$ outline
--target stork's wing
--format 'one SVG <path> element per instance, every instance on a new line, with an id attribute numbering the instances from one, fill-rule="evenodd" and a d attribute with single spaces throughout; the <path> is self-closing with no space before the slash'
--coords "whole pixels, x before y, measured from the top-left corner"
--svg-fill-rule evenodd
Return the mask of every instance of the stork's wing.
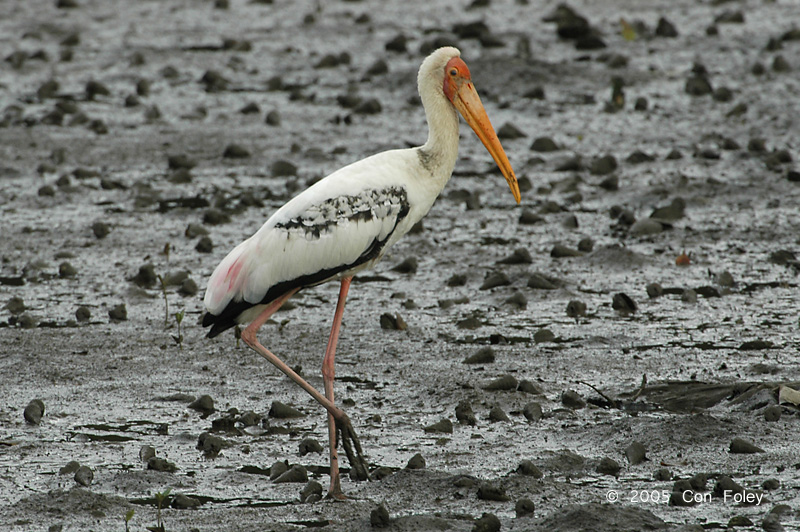
<path id="1" fill-rule="evenodd" d="M 214 325 L 208 336 L 212 337 L 233 326 L 241 313 L 255 305 L 267 304 L 292 289 L 323 283 L 343 273 L 370 266 L 380 257 L 397 226 L 408 215 L 409 207 L 406 189 L 396 186 L 377 189 L 365 189 L 354 195 L 340 195 L 308 202 L 310 195 L 302 202 L 303 195 L 290 202 L 273 216 L 255 235 L 238 246 L 224 259 L 211 276 L 205 298 L 205 304 L 208 311 L 203 321 L 204 326 Z"/>

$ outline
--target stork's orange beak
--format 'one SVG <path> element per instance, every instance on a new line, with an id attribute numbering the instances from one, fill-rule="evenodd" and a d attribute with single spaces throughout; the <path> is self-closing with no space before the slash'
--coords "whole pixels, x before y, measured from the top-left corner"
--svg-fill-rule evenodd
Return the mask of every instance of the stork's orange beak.
<path id="1" fill-rule="evenodd" d="M 510 162 L 496 134 L 478 94 L 470 80 L 461 84 L 451 101 L 464 118 L 468 125 L 472 128 L 491 155 L 501 171 L 507 182 L 517 203 L 521 202 L 521 196 L 518 182 Z"/>

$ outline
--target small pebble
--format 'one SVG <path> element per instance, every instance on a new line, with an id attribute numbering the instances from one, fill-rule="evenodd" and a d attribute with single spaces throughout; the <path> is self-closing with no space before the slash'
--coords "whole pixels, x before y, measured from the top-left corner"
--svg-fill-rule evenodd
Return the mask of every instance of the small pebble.
<path id="1" fill-rule="evenodd" d="M 177 471 L 178 469 L 177 465 L 162 458 L 156 456 L 152 456 L 146 460 L 147 470 L 152 470 L 157 471 L 173 473 Z M 140 454 L 141 457 L 141 451 Z"/>
<path id="2" fill-rule="evenodd" d="M 463 400 L 458 403 L 455 409 L 456 418 L 459 423 L 468 425 L 475 426 L 477 422 L 477 420 L 471 405 L 468 400 Z"/>
<path id="3" fill-rule="evenodd" d="M 424 428 L 424 432 L 429 433 L 446 433 L 453 434 L 453 424 L 448 418 L 444 418 L 439 421 L 435 423 Z"/>
<path id="4" fill-rule="evenodd" d="M 544 328 L 546 329 L 540 329 L 535 332 L 533 337 L 535 343 L 540 343 L 553 342 L 556 338 L 555 334 L 551 330 Z"/>
<path id="5" fill-rule="evenodd" d="M 531 264 L 533 260 L 531 255 L 527 248 L 517 248 L 511 255 L 502 259 L 498 261 L 498 264 Z"/>
<path id="6" fill-rule="evenodd" d="M 59 475 L 66 475 L 74 473 L 80 468 L 80 462 L 74 461 L 70 461 L 59 469 Z"/>
<path id="7" fill-rule="evenodd" d="M 308 475 L 307 470 L 302 466 L 297 464 L 292 466 L 286 471 L 276 478 L 274 480 L 275 483 L 291 483 L 308 482 Z"/>
<path id="8" fill-rule="evenodd" d="M 646 454 L 646 450 L 643 444 L 637 441 L 633 441 L 625 450 L 625 454 L 628 461 L 631 465 L 636 465 L 646 460 L 647 460 Z"/>
<path id="9" fill-rule="evenodd" d="M 170 506 L 175 509 L 192 509 L 197 508 L 201 506 L 201 502 L 199 499 L 182 494 L 176 494 L 172 499 Z"/>
<path id="10" fill-rule="evenodd" d="M 425 460 L 421 454 L 417 453 L 409 460 L 406 466 L 406 469 L 414 470 L 419 469 L 423 469 L 427 466 Z"/>
<path id="11" fill-rule="evenodd" d="M 399 314 L 395 315 L 389 313 L 385 313 L 380 316 L 379 321 L 381 328 L 385 330 L 396 330 L 403 331 L 407 329 L 408 327 L 407 323 L 404 320 Z"/>
<path id="12" fill-rule="evenodd" d="M 579 300 L 570 300 L 566 308 L 566 313 L 568 317 L 576 319 L 580 317 L 585 316 L 587 308 L 586 304 Z"/>
<path id="13" fill-rule="evenodd" d="M 136 275 L 130 279 L 133 283 L 140 287 L 145 288 L 151 287 L 155 285 L 158 279 L 154 266 L 150 263 L 140 266 L 140 267 Z"/>
<path id="14" fill-rule="evenodd" d="M 210 237 L 206 235 L 201 237 L 195 247 L 195 250 L 201 253 L 211 253 L 213 250 L 213 243 Z"/>
<path id="15" fill-rule="evenodd" d="M 576 409 L 580 409 L 586 407 L 586 401 L 576 392 L 572 390 L 567 390 L 562 393 L 561 397 L 561 401 L 563 405 L 569 408 Z"/>
<path id="16" fill-rule="evenodd" d="M 653 475 L 653 479 L 657 481 L 668 481 L 672 479 L 672 474 L 669 469 L 665 468 L 660 468 L 655 471 Z"/>
<path id="17" fill-rule="evenodd" d="M 496 357 L 495 350 L 491 347 L 487 346 L 483 347 L 471 355 L 465 358 L 463 362 L 466 364 L 484 364 L 493 363 Z"/>
<path id="18" fill-rule="evenodd" d="M 534 395 L 543 395 L 543 391 L 540 386 L 536 384 L 529 380 L 525 379 L 520 381 L 517 388 L 518 391 Z"/>
<path id="19" fill-rule="evenodd" d="M 646 290 L 648 297 L 652 299 L 660 297 L 664 294 L 664 290 L 662 286 L 658 283 L 651 283 L 646 286 Z"/>
<path id="20" fill-rule="evenodd" d="M 140 449 L 139 455 L 140 459 L 143 463 L 147 463 L 150 458 L 156 457 L 156 451 L 154 447 L 149 445 L 142 445 Z"/>
<path id="21" fill-rule="evenodd" d="M 289 470 L 289 464 L 285 461 L 276 461 L 270 468 L 270 480 L 274 480 L 273 481 L 284 473 Z"/>
<path id="22" fill-rule="evenodd" d="M 318 502 L 322 497 L 323 489 L 322 485 L 318 482 L 314 480 L 310 480 L 303 488 L 300 492 L 300 501 L 303 503 L 309 503 Z"/>
<path id="23" fill-rule="evenodd" d="M 42 400 L 38 399 L 32 399 L 24 409 L 23 416 L 27 423 L 39 425 L 45 412 L 45 406 Z"/>
<path id="24" fill-rule="evenodd" d="M 728 475 L 721 475 L 717 481 L 713 490 L 714 494 L 721 497 L 725 494 L 725 492 L 737 494 L 745 493 L 745 488 L 734 481 Z"/>
<path id="25" fill-rule="evenodd" d="M 515 505 L 515 513 L 517 518 L 525 517 L 533 515 L 535 510 L 535 506 L 532 500 L 526 498 L 518 499 Z"/>
<path id="26" fill-rule="evenodd" d="M 7 310 L 13 315 L 18 315 L 24 312 L 27 308 L 22 298 L 18 296 L 14 296 L 9 299 L 5 306 L 6 310 Z"/>
<path id="27" fill-rule="evenodd" d="M 62 262 L 59 266 L 59 277 L 64 278 L 74 278 L 77 274 L 77 270 L 73 265 L 68 262 Z"/>
<path id="28" fill-rule="evenodd" d="M 693 289 L 684 289 L 681 295 L 681 301 L 686 303 L 693 304 L 697 302 L 697 298 L 698 296 L 697 292 Z"/>
<path id="29" fill-rule="evenodd" d="M 595 158 L 591 162 L 589 168 L 590 173 L 594 175 L 605 175 L 610 173 L 617 169 L 618 166 L 616 158 L 612 155 L 607 155 Z"/>
<path id="30" fill-rule="evenodd" d="M 74 478 L 75 482 L 82 486 L 86 487 L 90 486 L 93 480 L 94 474 L 92 470 L 87 466 L 80 466 L 75 473 Z"/>
<path id="31" fill-rule="evenodd" d="M 560 149 L 556 143 L 549 137 L 539 137 L 534 140 L 530 148 L 532 151 L 541 152 L 550 152 L 557 151 Z"/>
<path id="32" fill-rule="evenodd" d="M 543 478 L 543 474 L 539 468 L 530 460 L 525 459 L 521 461 L 516 471 L 522 475 L 531 476 L 535 478 Z"/>
<path id="33" fill-rule="evenodd" d="M 551 249 L 550 256 L 554 258 L 577 257 L 581 256 L 584 254 L 576 249 L 570 248 L 564 245 L 557 244 Z"/>
<path id="34" fill-rule="evenodd" d="M 553 290 L 557 288 L 557 284 L 543 275 L 538 273 L 533 273 L 529 278 L 527 285 L 530 288 L 548 290 Z"/>
<path id="35" fill-rule="evenodd" d="M 780 420 L 782 413 L 782 408 L 778 405 L 771 405 L 764 410 L 764 419 L 769 422 L 775 422 Z"/>
<path id="36" fill-rule="evenodd" d="M 416 257 L 408 257 L 398 264 L 391 269 L 400 273 L 409 274 L 413 274 L 417 272 L 418 264 Z"/>
<path id="37" fill-rule="evenodd" d="M 249 150 L 238 144 L 229 144 L 224 150 L 222 155 L 224 158 L 237 159 L 249 158 L 251 154 Z"/>
<path id="38" fill-rule="evenodd" d="M 624 315 L 635 313 L 637 310 L 637 305 L 630 297 L 623 293 L 618 293 L 613 296 L 612 301 L 612 308 L 617 311 Z"/>
<path id="39" fill-rule="evenodd" d="M 390 524 L 390 517 L 389 513 L 387 509 L 383 503 L 380 503 L 376 508 L 371 511 L 370 516 L 370 523 L 371 527 L 376 528 L 387 528 Z"/>
<path id="40" fill-rule="evenodd" d="M 780 480 L 773 478 L 764 481 L 761 486 L 765 490 L 771 491 L 776 490 L 780 488 Z"/>
<path id="41" fill-rule="evenodd" d="M 104 222 L 100 221 L 95 221 L 91 226 L 93 233 L 97 239 L 102 239 L 106 237 L 110 232 L 110 228 L 108 224 Z"/>
<path id="42" fill-rule="evenodd" d="M 482 290 L 488 290 L 496 287 L 510 285 L 511 281 L 507 275 L 503 272 L 494 272 L 496 273 L 491 273 L 487 276 L 482 284 L 479 289 Z"/>
<path id="43" fill-rule="evenodd" d="M 208 457 L 216 457 L 222 449 L 227 446 L 227 443 L 221 438 L 206 432 L 200 434 L 196 448 L 199 450 L 203 451 L 204 455 Z M 151 460 L 158 460 L 157 457 Z"/>
<path id="44" fill-rule="evenodd" d="M 215 410 L 214 402 L 213 398 L 206 394 L 202 395 L 189 404 L 188 407 L 204 414 L 212 414 Z"/>

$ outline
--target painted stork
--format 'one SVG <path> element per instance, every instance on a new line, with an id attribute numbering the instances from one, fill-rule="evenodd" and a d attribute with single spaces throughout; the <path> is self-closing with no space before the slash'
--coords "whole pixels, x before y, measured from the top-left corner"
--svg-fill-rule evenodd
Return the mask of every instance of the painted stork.
<path id="1" fill-rule="evenodd" d="M 423 61 L 418 74 L 418 88 L 429 127 L 427 143 L 415 148 L 386 151 L 351 164 L 329 175 L 295 197 L 274 213 L 256 233 L 233 249 L 211 274 L 204 300 L 206 310 L 202 324 L 211 327 L 208 337 L 212 338 L 237 324 L 249 324 L 241 334 L 242 340 L 303 388 L 328 411 L 331 482 L 328 497 L 342 498 L 336 445 L 340 439 L 356 479 L 368 479 L 369 475 L 358 438 L 347 416 L 334 402 L 334 359 L 346 298 L 353 276 L 360 271 L 374 266 L 392 245 L 410 230 L 429 210 L 451 176 L 457 157 L 459 134 L 458 110 L 475 132 L 498 165 L 518 204 L 521 200 L 518 182 L 471 80 L 470 71 L 455 47 L 443 47 L 433 52 Z M 333 323 L 322 366 L 324 396 L 260 343 L 256 335 L 260 328 L 296 291 L 335 279 L 341 282 Z"/>

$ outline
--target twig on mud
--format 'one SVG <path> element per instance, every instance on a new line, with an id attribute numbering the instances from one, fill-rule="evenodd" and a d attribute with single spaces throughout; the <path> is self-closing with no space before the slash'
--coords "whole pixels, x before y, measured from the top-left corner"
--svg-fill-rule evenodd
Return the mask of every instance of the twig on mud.
<path id="1" fill-rule="evenodd" d="M 619 408 L 619 401 L 613 399 L 608 396 L 596 387 L 590 383 L 580 380 L 577 383 L 585 385 L 591 388 L 602 397 L 605 401 L 609 403 L 609 405 L 615 408 Z"/>

